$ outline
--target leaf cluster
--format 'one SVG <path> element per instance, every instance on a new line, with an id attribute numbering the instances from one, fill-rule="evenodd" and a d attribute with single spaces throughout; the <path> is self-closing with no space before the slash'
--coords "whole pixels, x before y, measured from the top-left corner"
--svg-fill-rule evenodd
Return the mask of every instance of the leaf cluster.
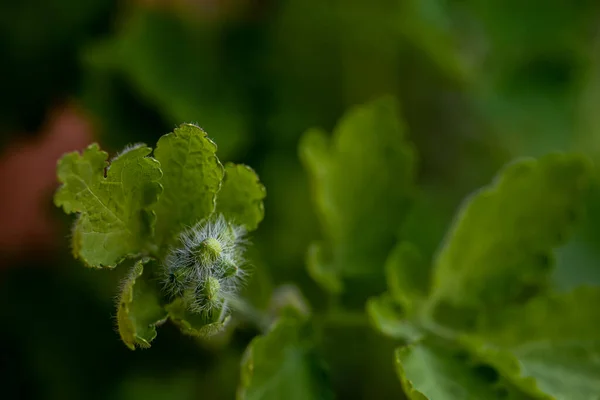
<path id="1" fill-rule="evenodd" d="M 58 178 L 61 184 L 55 195 L 55 204 L 68 213 L 77 214 L 72 236 L 73 255 L 92 268 L 113 268 L 132 259 L 134 265 L 123 282 L 119 296 L 117 318 L 121 338 L 128 347 L 149 347 L 156 334 L 156 327 L 169 319 L 181 328 L 184 333 L 199 336 L 209 336 L 219 331 L 229 319 L 226 307 L 221 307 L 220 312 L 190 313 L 187 296 L 175 296 L 162 290 L 160 282 L 164 274 L 164 265 L 170 251 L 179 245 L 181 232 L 197 224 L 207 224 L 218 215 L 223 229 L 242 229 L 249 232 L 257 228 L 264 215 L 263 202 L 266 192 L 253 170 L 246 166 L 231 164 L 222 165 L 216 154 L 217 147 L 197 125 L 183 124 L 170 133 L 161 137 L 154 150 L 142 144 L 129 147 L 108 161 L 108 154 L 100 150 L 98 144 L 91 144 L 81 155 L 77 152 L 67 154 L 58 162 Z"/>
<path id="2" fill-rule="evenodd" d="M 411 226 L 417 217 L 425 230 L 431 222 L 421 208 L 413 204 L 421 194 L 416 183 L 416 156 L 398 116 L 398 103 L 387 97 L 353 109 L 345 115 L 330 136 L 319 130 L 308 130 L 300 145 L 300 156 L 311 178 L 312 190 L 324 237 L 309 248 L 307 260 L 309 274 L 330 295 L 332 306 L 315 314 L 284 338 L 282 332 L 290 327 L 283 318 L 266 336 L 258 338 L 249 346 L 242 380 L 243 398 L 271 399 L 290 393 L 303 393 L 304 398 L 325 399 L 328 382 L 319 379 L 319 367 L 313 366 L 309 375 L 303 368 L 315 354 L 299 356 L 298 336 L 307 323 L 324 333 L 323 321 L 347 314 L 336 321 L 351 330 L 345 294 L 369 296 L 363 304 L 371 326 L 397 344 L 393 358 L 397 375 L 407 398 L 416 400 L 501 399 L 542 399 L 593 400 L 600 391 L 600 315 L 597 305 L 600 300 L 600 286 L 584 286 L 562 292 L 553 287 L 552 276 L 556 250 L 567 242 L 581 216 L 594 171 L 589 160 L 579 154 L 556 153 L 537 158 L 519 158 L 501 169 L 491 183 L 465 198 L 435 252 L 429 251 Z M 375 294 L 378 276 L 386 278 L 384 293 Z M 292 345 L 287 359 L 273 358 L 275 354 Z M 272 342 L 273 349 L 259 360 L 264 344 Z M 311 350 L 317 349 L 320 338 L 316 335 Z M 361 312 L 351 314 L 360 320 Z M 382 371 L 386 366 L 371 366 Z"/>

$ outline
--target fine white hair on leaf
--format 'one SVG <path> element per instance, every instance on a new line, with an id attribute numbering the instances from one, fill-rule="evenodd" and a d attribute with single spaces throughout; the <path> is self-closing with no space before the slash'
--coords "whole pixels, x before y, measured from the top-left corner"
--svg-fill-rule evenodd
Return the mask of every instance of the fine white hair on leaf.
<path id="1" fill-rule="evenodd" d="M 125 148 L 116 154 L 110 159 L 108 164 L 105 168 L 105 175 L 107 174 L 110 169 L 113 162 L 120 157 L 128 152 L 129 152 L 135 149 L 146 146 L 146 145 L 147 144 L 139 142 L 141 143 L 128 144 L 130 145 L 125 146 Z"/>
<path id="2" fill-rule="evenodd" d="M 135 143 L 126 145 L 123 150 L 122 150 L 115 155 L 115 156 L 111 158 L 111 162 L 123 155 L 135 149 L 146 146 L 146 144 L 141 142 L 137 143 Z"/>
<path id="3" fill-rule="evenodd" d="M 242 286 L 248 274 L 246 262 L 244 255 L 248 242 L 245 237 L 246 231 L 243 227 L 229 222 L 220 214 L 198 222 L 183 230 L 176 245 L 171 248 L 163 262 L 162 275 L 162 288 L 171 297 L 183 296 L 186 301 L 189 311 L 197 313 L 210 313 L 219 311 L 220 315 L 225 315 L 229 300 L 234 299 Z"/>

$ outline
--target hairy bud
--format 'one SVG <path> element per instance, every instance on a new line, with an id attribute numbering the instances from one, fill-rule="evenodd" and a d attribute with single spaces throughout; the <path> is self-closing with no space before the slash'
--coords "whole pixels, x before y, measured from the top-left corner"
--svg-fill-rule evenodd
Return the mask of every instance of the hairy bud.
<path id="1" fill-rule="evenodd" d="M 178 244 L 170 250 L 163 263 L 164 273 L 164 290 L 172 297 L 182 297 L 186 303 L 189 310 L 197 313 L 212 312 L 217 309 L 223 315 L 227 304 L 227 300 L 235 296 L 243 280 L 244 272 L 241 267 L 245 262 L 243 257 L 246 242 L 244 238 L 245 232 L 243 228 L 227 222 L 221 214 L 208 220 L 202 221 L 181 233 Z"/>

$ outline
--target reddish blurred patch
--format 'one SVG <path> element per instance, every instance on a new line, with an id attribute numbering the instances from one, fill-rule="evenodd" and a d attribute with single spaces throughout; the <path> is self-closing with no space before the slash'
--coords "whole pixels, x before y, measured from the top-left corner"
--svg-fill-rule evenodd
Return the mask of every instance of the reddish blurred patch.
<path id="1" fill-rule="evenodd" d="M 56 222 L 50 216 L 50 204 L 52 195 L 57 185 L 56 176 L 56 161 L 63 153 L 83 148 L 93 140 L 91 125 L 74 107 L 70 106 L 52 112 L 44 129 L 33 138 L 25 140 L 20 138 L 7 145 L 0 156 L 0 253 L 4 261 L 24 257 L 37 258 L 55 247 L 64 237 L 57 237 Z"/>

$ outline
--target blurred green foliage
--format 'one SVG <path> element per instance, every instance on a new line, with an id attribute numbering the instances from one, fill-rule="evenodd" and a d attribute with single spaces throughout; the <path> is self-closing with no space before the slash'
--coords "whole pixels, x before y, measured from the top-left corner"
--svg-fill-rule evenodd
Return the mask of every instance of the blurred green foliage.
<path id="1" fill-rule="evenodd" d="M 600 38 L 598 30 L 600 3 L 589 0 L 511 1 L 437 0 L 304 0 L 213 2 L 181 1 L 171 7 L 136 2 L 51 0 L 0 3 L 1 102 L 0 129 L 2 144 L 16 134 L 35 131 L 52 105 L 68 99 L 80 104 L 94 123 L 99 142 L 112 153 L 135 141 L 151 144 L 182 122 L 199 123 L 217 143 L 219 159 L 252 165 L 268 190 L 263 224 L 253 235 L 252 261 L 256 269 L 246 295 L 257 308 L 266 309 L 272 287 L 289 281 L 299 286 L 321 321 L 321 353 L 329 366 L 333 388 L 339 398 L 403 398 L 392 355 L 398 343 L 375 332 L 362 312 L 366 296 L 382 291 L 385 277 L 391 296 L 369 299 L 369 308 L 384 316 L 403 314 L 407 299 L 393 294 L 407 290 L 389 282 L 415 282 L 409 302 L 428 292 L 422 275 L 393 267 L 408 262 L 431 266 L 458 207 L 467 194 L 489 182 L 499 167 L 516 156 L 539 156 L 555 150 L 578 150 L 596 161 L 600 155 L 600 121 L 596 108 L 600 101 Z M 124 272 L 96 273 L 71 260 L 66 243 L 60 257 L 3 269 L 0 277 L 2 365 L 5 398 L 80 399 L 151 399 L 234 398 L 239 380 L 241 354 L 259 331 L 247 321 L 238 324 L 228 345 L 183 337 L 167 323 L 150 351 L 130 353 L 106 323 L 114 311 L 111 297 Z M 310 243 L 330 240 L 331 232 L 321 229 L 319 196 L 312 197 L 309 172 L 302 168 L 298 147 L 301 135 L 309 128 L 318 129 L 326 142 L 345 110 L 384 95 L 394 95 L 400 102 L 398 118 L 416 152 L 414 206 L 390 235 L 410 239 L 411 244 L 389 242 L 373 257 L 374 287 L 354 297 L 360 282 L 347 281 L 340 298 L 330 296 L 309 277 L 306 267 Z M 585 200 L 587 212 L 568 242 L 556 250 L 555 270 L 546 284 L 564 291 L 583 283 L 599 283 L 600 201 L 597 178 Z M 440 370 L 469 369 L 452 358 L 438 357 L 449 351 L 438 342 L 427 348 L 410 348 L 395 354 L 420 371 L 419 360 L 427 359 Z M 385 325 L 388 332 L 419 334 L 410 326 Z M 355 134 L 369 144 L 384 133 L 378 131 Z M 489 379 L 478 369 L 463 379 Z M 387 182 L 402 178 L 395 172 L 377 178 Z M 211 14 L 212 7 L 223 7 L 223 13 Z M 65 237 L 70 222 L 63 218 Z M 393 279 L 394 271 L 409 274 Z M 390 317 L 377 320 L 388 325 Z"/>

